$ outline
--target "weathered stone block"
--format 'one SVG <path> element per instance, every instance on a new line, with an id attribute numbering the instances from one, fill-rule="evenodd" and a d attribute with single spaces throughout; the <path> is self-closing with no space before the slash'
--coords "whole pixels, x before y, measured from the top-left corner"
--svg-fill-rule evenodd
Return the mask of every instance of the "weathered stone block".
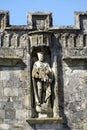
<path id="1" fill-rule="evenodd" d="M 8 11 L 4 11 L 0 10 L 0 28 L 3 29 L 5 29 L 8 25 L 9 27 L 9 12 Z"/>
<path id="2" fill-rule="evenodd" d="M 0 110 L 0 119 L 6 118 L 5 117 L 5 110 Z"/>
<path id="3" fill-rule="evenodd" d="M 6 109 L 5 112 L 5 119 L 15 119 L 15 109 L 9 108 L 10 109 Z"/>
<path id="4" fill-rule="evenodd" d="M 83 130 L 87 130 L 87 123 L 84 123 L 83 126 Z"/>
<path id="5" fill-rule="evenodd" d="M 24 126 L 20 124 L 15 124 L 12 126 L 12 130 L 24 130 Z"/>
<path id="6" fill-rule="evenodd" d="M 9 130 L 10 129 L 10 125 L 8 124 L 0 124 L 0 130 Z"/>
<path id="7" fill-rule="evenodd" d="M 18 109 L 20 110 L 16 110 L 16 119 L 21 119 L 21 120 L 26 118 L 26 110 L 24 109 Z"/>
<path id="8" fill-rule="evenodd" d="M 36 125 L 36 130 L 63 130 L 62 127 L 62 125 L 60 124 L 40 124 L 42 125 L 38 124 L 40 125 Z"/>
<path id="9" fill-rule="evenodd" d="M 1 74 L 1 80 L 5 81 L 10 80 L 10 73 L 7 71 L 2 71 Z"/>
<path id="10" fill-rule="evenodd" d="M 0 87 L 0 98 L 3 98 L 3 93 L 4 95 L 3 90 L 5 89 L 1 86 Z M 0 83 L 0 85 L 2 85 L 2 83 Z"/>
<path id="11" fill-rule="evenodd" d="M 18 96 L 18 88 L 4 88 L 4 96 Z"/>

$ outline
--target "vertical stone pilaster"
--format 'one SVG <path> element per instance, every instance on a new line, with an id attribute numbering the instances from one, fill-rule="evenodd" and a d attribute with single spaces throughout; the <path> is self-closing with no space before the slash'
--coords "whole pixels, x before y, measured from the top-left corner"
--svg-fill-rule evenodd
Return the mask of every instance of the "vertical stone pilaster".
<path id="1" fill-rule="evenodd" d="M 27 71 L 26 69 L 27 73 L 27 88 L 25 97 L 26 111 L 26 116 L 27 118 L 31 118 L 32 116 L 32 95 L 31 92 L 32 94 L 31 89 L 32 89 L 31 86 L 32 86 L 31 83 L 31 65 L 30 58 L 30 54 L 27 53 Z"/>
<path id="2" fill-rule="evenodd" d="M 55 99 L 54 97 L 53 108 L 53 117 L 57 118 L 58 116 L 59 118 L 59 105 L 58 92 L 58 88 L 59 90 L 58 85 L 58 59 L 57 55 L 54 55 L 54 61 L 53 68 L 55 80 L 54 89 L 54 95 Z"/>
<path id="3" fill-rule="evenodd" d="M 68 46 L 67 41 L 68 34 L 66 33 L 61 36 L 62 41 L 62 45 L 64 48 Z"/>
<path id="4" fill-rule="evenodd" d="M 70 34 L 68 37 L 67 44 L 69 49 L 70 48 L 74 48 L 74 40 L 75 34 Z"/>
<path id="5" fill-rule="evenodd" d="M 83 48 L 83 35 L 82 34 L 78 34 L 76 38 L 76 47 L 79 48 Z"/>

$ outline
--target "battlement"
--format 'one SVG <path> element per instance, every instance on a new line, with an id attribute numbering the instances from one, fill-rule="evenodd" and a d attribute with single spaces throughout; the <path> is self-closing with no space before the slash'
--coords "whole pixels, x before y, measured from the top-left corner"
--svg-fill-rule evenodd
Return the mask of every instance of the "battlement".
<path id="1" fill-rule="evenodd" d="M 0 28 L 3 29 L 7 28 L 9 29 L 18 30 L 16 29 L 20 30 L 23 29 L 21 30 L 25 29 L 23 30 L 27 29 L 40 30 L 76 30 L 87 31 L 87 11 L 85 12 L 74 12 L 74 17 L 75 25 L 73 26 L 53 26 L 52 13 L 50 12 L 28 12 L 27 15 L 27 25 L 19 26 L 21 25 L 17 26 L 19 25 L 15 26 L 11 25 L 10 27 L 9 22 L 9 11 L 6 11 L 0 10 Z"/>
<path id="2" fill-rule="evenodd" d="M 52 13 L 48 12 L 31 12 L 33 13 L 29 12 L 27 16 L 27 22 L 28 26 L 32 29 L 43 30 L 50 29 L 48 28 L 52 26 Z"/>
<path id="3" fill-rule="evenodd" d="M 8 25 L 9 27 L 9 11 L 4 11 L 0 10 L 0 28 L 3 29 L 5 29 Z"/>
<path id="4" fill-rule="evenodd" d="M 85 12 L 77 12 L 73 13 L 75 14 L 75 26 L 83 31 L 87 31 L 87 11 Z"/>

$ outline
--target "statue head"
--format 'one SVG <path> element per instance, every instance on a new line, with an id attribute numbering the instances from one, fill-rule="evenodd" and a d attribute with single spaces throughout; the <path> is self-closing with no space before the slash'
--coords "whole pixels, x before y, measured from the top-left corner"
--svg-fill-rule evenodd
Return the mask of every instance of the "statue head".
<path id="1" fill-rule="evenodd" d="M 42 52 L 38 52 L 37 54 L 39 61 L 42 61 L 40 62 L 44 61 L 44 53 Z"/>

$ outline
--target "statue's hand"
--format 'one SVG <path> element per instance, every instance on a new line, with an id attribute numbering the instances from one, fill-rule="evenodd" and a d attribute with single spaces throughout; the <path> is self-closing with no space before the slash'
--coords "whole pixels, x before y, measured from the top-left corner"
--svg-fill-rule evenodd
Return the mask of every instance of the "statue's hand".
<path id="1" fill-rule="evenodd" d="M 49 72 L 50 74 L 49 70 L 45 70 L 47 71 L 45 72 L 48 76 Z"/>
<path id="2" fill-rule="evenodd" d="M 37 79 L 41 79 L 41 78 L 40 74 L 36 71 L 32 71 L 32 77 L 36 78 Z"/>
<path id="3" fill-rule="evenodd" d="M 34 76 L 37 80 L 39 78 L 39 74 L 37 73 L 36 72 Z"/>

